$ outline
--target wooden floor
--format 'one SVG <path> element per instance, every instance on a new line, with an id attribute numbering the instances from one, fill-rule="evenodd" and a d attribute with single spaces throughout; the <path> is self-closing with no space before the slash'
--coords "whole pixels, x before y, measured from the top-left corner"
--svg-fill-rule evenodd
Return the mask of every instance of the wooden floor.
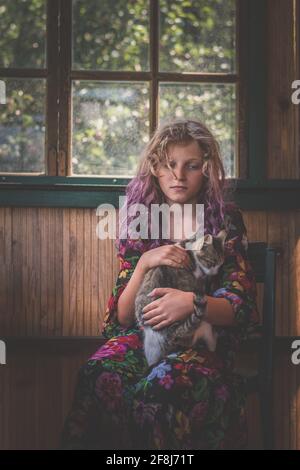
<path id="1" fill-rule="evenodd" d="M 56 449 L 64 419 L 70 407 L 79 368 L 87 359 L 101 344 L 100 338 L 90 339 L 59 339 L 16 340 L 9 340 L 7 344 L 7 365 L 0 365 L 0 449 Z M 299 425 L 294 414 L 300 379 L 299 368 L 292 365 L 289 356 L 285 355 L 286 345 L 277 347 L 275 374 L 275 415 L 276 445 L 277 449 L 299 448 L 299 443 L 292 437 L 297 435 L 295 428 Z M 249 449 L 261 449 L 261 443 L 258 398 L 255 394 L 248 397 L 247 406 L 247 415 L 249 431 Z M 284 413 L 286 420 L 281 420 Z"/>

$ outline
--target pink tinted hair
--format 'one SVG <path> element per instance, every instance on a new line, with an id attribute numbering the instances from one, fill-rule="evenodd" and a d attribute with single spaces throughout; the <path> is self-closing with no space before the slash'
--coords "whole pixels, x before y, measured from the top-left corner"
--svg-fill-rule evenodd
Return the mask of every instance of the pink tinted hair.
<path id="1" fill-rule="evenodd" d="M 182 119 L 175 119 L 163 123 L 157 128 L 142 152 L 140 161 L 136 176 L 127 185 L 125 193 L 127 205 L 127 210 L 132 204 L 143 203 L 148 209 L 148 239 L 133 240 L 124 238 L 116 238 L 116 247 L 119 253 L 123 254 L 129 247 L 143 252 L 171 241 L 164 239 L 150 239 L 151 220 L 150 215 L 151 204 L 161 204 L 166 202 L 165 197 L 159 186 L 155 172 L 159 165 L 166 163 L 170 169 L 167 152 L 169 144 L 188 145 L 192 140 L 197 141 L 203 156 L 203 164 L 202 169 L 204 177 L 203 184 L 198 196 L 198 203 L 204 204 L 204 233 L 217 234 L 221 228 L 226 209 L 238 208 L 233 201 L 229 201 L 229 195 L 233 192 L 233 188 L 225 178 L 225 173 L 220 154 L 219 144 L 208 127 L 198 120 Z M 121 231 L 137 216 L 129 217 L 121 214 Z"/>

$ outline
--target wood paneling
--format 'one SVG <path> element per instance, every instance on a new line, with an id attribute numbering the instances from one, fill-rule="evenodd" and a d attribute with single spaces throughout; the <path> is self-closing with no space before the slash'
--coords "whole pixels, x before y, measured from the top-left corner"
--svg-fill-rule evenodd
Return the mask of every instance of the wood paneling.
<path id="1" fill-rule="evenodd" d="M 119 265 L 113 240 L 99 240 L 96 235 L 97 217 L 93 209 L 25 208 L 0 208 L 0 224 L 1 260 L 0 273 L 1 285 L 0 316 L 2 336 L 97 336 L 101 331 L 101 323 L 111 291 L 116 279 Z M 300 274 L 300 211 L 278 212 L 267 212 L 253 211 L 244 213 L 245 224 L 247 228 L 249 241 L 265 241 L 269 243 L 282 246 L 283 251 L 277 260 L 276 294 L 277 318 L 276 331 L 278 336 L 300 336 L 300 303 L 299 296 Z M 262 286 L 258 285 L 258 305 L 262 306 Z"/>
<path id="2" fill-rule="evenodd" d="M 267 84 L 267 136 L 268 148 L 267 173 L 269 178 L 288 179 L 298 179 L 300 175 L 299 150 L 299 106 L 292 103 L 291 96 L 294 91 L 291 86 L 293 81 L 299 79 L 299 2 L 291 0 L 268 0 L 267 55 L 266 59 L 268 63 Z M 296 12 L 293 5 L 297 5 Z"/>
<path id="3" fill-rule="evenodd" d="M 1 255 L 0 278 L 1 282 L 0 319 L 2 336 L 40 336 L 99 335 L 101 328 L 101 321 L 118 272 L 119 264 L 116 254 L 113 240 L 98 240 L 95 229 L 99 220 L 94 209 L 20 208 L 0 208 L 0 251 Z"/>

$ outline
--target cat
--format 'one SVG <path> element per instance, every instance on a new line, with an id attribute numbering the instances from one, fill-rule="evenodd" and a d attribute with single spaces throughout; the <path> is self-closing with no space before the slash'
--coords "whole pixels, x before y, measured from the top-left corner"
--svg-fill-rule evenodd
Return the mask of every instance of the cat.
<path id="1" fill-rule="evenodd" d="M 135 303 L 135 315 L 137 323 L 143 332 L 144 350 L 148 365 L 151 366 L 179 347 L 191 348 L 191 341 L 197 328 L 197 340 L 202 339 L 206 343 L 209 350 L 214 351 L 216 347 L 217 335 L 210 323 L 200 319 L 193 313 L 184 320 L 178 321 L 169 326 L 154 331 L 152 326 L 144 324 L 142 316 L 142 309 L 154 300 L 147 295 L 156 287 L 168 287 L 186 291 L 198 292 L 202 295 L 206 293 L 206 286 L 211 276 L 217 275 L 219 269 L 224 262 L 224 246 L 227 232 L 224 228 L 215 236 L 208 234 L 203 237 L 194 236 L 176 243 L 186 249 L 191 261 L 191 268 L 178 268 L 165 265 L 156 266 L 147 272 L 136 296 Z"/>

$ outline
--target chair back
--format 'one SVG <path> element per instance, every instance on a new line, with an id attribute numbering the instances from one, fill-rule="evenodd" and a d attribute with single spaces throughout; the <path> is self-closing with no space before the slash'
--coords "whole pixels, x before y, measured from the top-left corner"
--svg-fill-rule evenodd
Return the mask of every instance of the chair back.
<path id="1" fill-rule="evenodd" d="M 263 304 L 261 315 L 261 325 L 259 338 L 255 337 L 253 339 L 258 340 L 259 361 L 257 374 L 248 378 L 248 391 L 258 391 L 260 398 L 260 408 L 262 427 L 263 444 L 265 449 L 273 449 L 274 443 L 273 402 L 273 376 L 274 354 L 275 324 L 276 264 L 276 256 L 281 253 L 281 248 L 268 246 L 266 242 L 250 242 L 248 245 L 248 258 L 254 272 L 256 283 L 264 283 Z"/>

